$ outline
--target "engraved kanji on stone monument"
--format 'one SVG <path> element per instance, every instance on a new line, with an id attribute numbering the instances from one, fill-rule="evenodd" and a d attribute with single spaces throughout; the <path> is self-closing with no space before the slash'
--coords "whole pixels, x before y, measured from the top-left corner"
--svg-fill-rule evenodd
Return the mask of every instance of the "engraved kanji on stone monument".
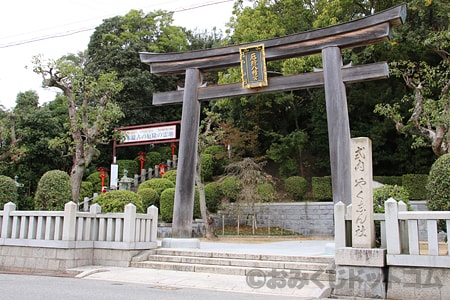
<path id="1" fill-rule="evenodd" d="M 353 138 L 351 141 L 351 171 L 352 193 L 352 246 L 356 248 L 370 248 L 374 246 L 374 235 L 373 206 L 372 171 L 372 157 L 371 140 L 368 138 L 362 137 L 360 138 Z"/>

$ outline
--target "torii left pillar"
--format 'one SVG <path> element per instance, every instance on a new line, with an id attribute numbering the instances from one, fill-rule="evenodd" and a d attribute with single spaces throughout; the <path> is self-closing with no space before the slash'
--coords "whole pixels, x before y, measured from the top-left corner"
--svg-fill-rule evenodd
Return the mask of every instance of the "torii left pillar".
<path id="1" fill-rule="evenodd" d="M 180 247 L 199 248 L 200 243 L 198 239 L 192 239 L 192 226 L 194 202 L 196 169 L 198 145 L 197 141 L 198 139 L 201 105 L 198 99 L 198 88 L 201 84 L 202 78 L 200 70 L 195 68 L 186 69 L 185 85 L 184 89 L 181 126 L 179 150 L 179 158 L 178 162 L 173 215 L 172 232 L 172 238 L 163 240 L 162 246 L 172 248 Z"/>

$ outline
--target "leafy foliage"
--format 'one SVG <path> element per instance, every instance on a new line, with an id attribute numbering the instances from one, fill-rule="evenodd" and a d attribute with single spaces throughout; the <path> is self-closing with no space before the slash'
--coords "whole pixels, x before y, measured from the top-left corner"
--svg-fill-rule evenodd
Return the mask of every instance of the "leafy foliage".
<path id="1" fill-rule="evenodd" d="M 161 219 L 165 222 L 172 222 L 174 205 L 175 192 L 175 188 L 166 188 L 162 193 L 160 199 L 160 211 Z M 193 217 L 196 218 L 200 217 L 200 213 L 199 194 L 197 189 L 195 190 L 194 199 L 194 206 Z"/>
<path id="2" fill-rule="evenodd" d="M 385 185 L 375 189 L 373 194 L 374 212 L 377 213 L 385 213 L 384 202 L 390 198 L 392 198 L 397 201 L 403 201 L 408 207 L 410 210 L 409 195 L 407 190 L 401 186 L 393 185 Z"/>
<path id="3" fill-rule="evenodd" d="M 212 178 L 214 170 L 214 159 L 212 154 L 202 153 L 200 157 L 201 161 L 201 172 L 202 180 L 205 181 L 210 181 Z"/>
<path id="4" fill-rule="evenodd" d="M 152 152 L 148 152 L 146 156 L 145 167 L 154 169 L 156 165 L 157 165 L 162 162 L 161 154 L 160 153 L 155 151 L 150 151 Z"/>
<path id="5" fill-rule="evenodd" d="M 273 202 L 275 199 L 275 188 L 272 184 L 268 183 L 261 183 L 263 184 L 259 184 L 257 188 L 257 192 L 262 202 Z"/>
<path id="6" fill-rule="evenodd" d="M 102 208 L 102 212 L 124 212 L 124 206 L 130 203 L 135 204 L 137 212 L 143 213 L 144 211 L 142 200 L 139 195 L 131 191 L 125 190 L 115 190 L 105 193 L 101 194 L 93 200 L 94 203 L 98 203 Z"/>
<path id="7" fill-rule="evenodd" d="M 224 178 L 222 182 L 221 183 L 221 190 L 223 195 L 231 202 L 236 202 L 242 189 L 242 183 L 237 176 L 229 176 L 225 178 Z"/>
<path id="8" fill-rule="evenodd" d="M 432 166 L 430 171 L 426 188 L 429 194 L 429 199 L 427 205 L 430 210 L 437 211 L 446 211 L 450 210 L 450 154 L 445 154 L 437 159 Z"/>
<path id="9" fill-rule="evenodd" d="M 427 184 L 428 178 L 428 174 L 404 174 L 402 177 L 402 186 L 407 190 L 410 197 L 410 200 L 423 200 L 427 199 L 426 182 Z"/>
<path id="10" fill-rule="evenodd" d="M 308 188 L 308 183 L 305 178 L 298 176 L 291 176 L 285 180 L 284 185 L 286 192 L 290 195 L 295 199 L 298 200 L 302 200 L 302 199 L 306 193 Z"/>
<path id="11" fill-rule="evenodd" d="M 138 191 L 142 189 L 148 188 L 152 188 L 154 190 L 161 196 L 162 192 L 166 189 L 175 187 L 175 184 L 171 181 L 165 178 L 153 178 L 151 179 L 146 181 L 140 184 L 138 188 Z"/>
<path id="12" fill-rule="evenodd" d="M 205 189 L 206 205 L 209 212 L 213 213 L 217 212 L 218 208 L 220 207 L 221 201 L 223 196 L 220 183 L 216 182 L 213 182 L 206 184 L 204 188 Z"/>
<path id="13" fill-rule="evenodd" d="M 168 179 L 169 180 L 175 184 L 176 184 L 177 170 L 169 170 L 165 172 L 163 176 L 164 179 Z"/>
<path id="14" fill-rule="evenodd" d="M 72 196 L 70 183 L 70 179 L 69 175 L 65 172 L 58 170 L 52 170 L 47 172 L 43 175 L 39 181 L 37 188 L 35 197 L 35 201 L 36 209 L 41 210 L 64 210 L 64 206 L 67 202 L 72 201 Z"/>
<path id="15" fill-rule="evenodd" d="M 138 190 L 137 194 L 141 197 L 143 208 L 145 209 L 153 205 L 157 206 L 158 208 L 159 204 L 160 195 L 153 189 L 151 188 L 143 188 Z"/>
<path id="16" fill-rule="evenodd" d="M 141 175 L 139 173 L 139 167 L 138 163 L 134 160 L 117 160 L 118 170 L 119 168 L 118 174 L 119 172 L 119 178 L 121 178 L 124 174 L 124 170 L 128 170 L 127 177 L 132 178 L 133 178 L 135 174 Z"/>
<path id="17" fill-rule="evenodd" d="M 321 177 L 312 177 L 311 181 L 312 185 L 312 190 L 313 198 L 319 201 L 324 201 L 332 200 L 333 198 L 332 193 L 331 176 L 325 176 Z"/>
<path id="18" fill-rule="evenodd" d="M 12 178 L 2 175 L 0 175 L 0 209 L 3 209 L 3 205 L 9 202 L 11 202 L 16 203 L 16 202 L 18 198 L 18 193 L 16 183 Z"/>

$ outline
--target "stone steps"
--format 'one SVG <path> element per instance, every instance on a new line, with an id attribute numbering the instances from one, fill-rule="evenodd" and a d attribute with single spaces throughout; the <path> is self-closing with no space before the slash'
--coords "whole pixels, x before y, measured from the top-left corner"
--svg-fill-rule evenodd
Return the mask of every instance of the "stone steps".
<path id="1" fill-rule="evenodd" d="M 257 276 L 275 277 L 288 279 L 293 278 L 304 280 L 331 281 L 335 281 L 334 259 L 330 257 L 314 256 L 293 256 L 239 253 L 193 250 L 185 250 L 165 248 L 162 248 L 153 250 L 134 258 L 131 263 L 131 267 L 181 271 L 248 276 L 252 275 Z"/>

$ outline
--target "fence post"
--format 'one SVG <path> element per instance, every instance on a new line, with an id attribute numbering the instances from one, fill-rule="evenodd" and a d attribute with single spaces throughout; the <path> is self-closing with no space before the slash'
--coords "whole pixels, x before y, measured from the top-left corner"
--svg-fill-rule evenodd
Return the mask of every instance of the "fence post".
<path id="1" fill-rule="evenodd" d="M 3 216 L 3 220 L 0 235 L 1 238 L 9 238 L 11 234 L 12 226 L 12 220 L 10 217 L 11 212 L 16 210 L 16 206 L 13 202 L 9 202 L 4 205 Z"/>
<path id="2" fill-rule="evenodd" d="M 401 254 L 400 233 L 399 229 L 398 214 L 398 206 L 397 201 L 390 197 L 385 203 L 385 214 L 386 232 L 387 254 Z"/>
<path id="3" fill-rule="evenodd" d="M 124 217 L 123 242 L 135 242 L 136 217 L 136 207 L 134 204 L 130 203 L 125 206 L 124 213 Z"/>
<path id="4" fill-rule="evenodd" d="M 345 224 L 346 220 L 345 219 L 346 205 L 341 201 L 340 201 L 334 205 L 335 235 L 335 247 L 336 249 L 341 248 L 346 246 L 346 228 Z"/>
<path id="5" fill-rule="evenodd" d="M 142 168 L 144 169 L 141 169 L 140 179 L 140 183 L 142 183 L 146 181 L 146 175 L 147 177 L 146 170 L 147 169 Z"/>
<path id="6" fill-rule="evenodd" d="M 66 203 L 64 209 L 64 218 L 63 229 L 62 240 L 67 241 L 73 241 L 75 240 L 76 230 L 76 220 L 77 206 L 73 201 L 69 201 L 71 202 Z"/>
<path id="7" fill-rule="evenodd" d="M 83 211 L 86 212 L 89 210 L 89 197 L 84 197 L 83 202 Z"/>
<path id="8" fill-rule="evenodd" d="M 407 220 L 401 220 L 399 223 L 400 242 L 401 248 L 401 253 L 408 254 L 409 254 L 409 244 L 408 225 Z M 398 204 L 398 212 L 404 212 L 408 210 L 406 205 L 403 201 L 399 201 Z"/>
<path id="9" fill-rule="evenodd" d="M 172 167 L 173 169 L 177 169 L 177 155 L 175 155 L 173 156 L 173 160 L 172 165 L 173 163 Z"/>
<path id="10" fill-rule="evenodd" d="M 150 241 L 153 242 L 157 240 L 157 236 L 158 218 L 158 208 L 155 206 L 153 205 L 147 208 L 147 214 L 151 215 L 152 217 L 151 226 L 150 231 L 151 229 Z"/>

